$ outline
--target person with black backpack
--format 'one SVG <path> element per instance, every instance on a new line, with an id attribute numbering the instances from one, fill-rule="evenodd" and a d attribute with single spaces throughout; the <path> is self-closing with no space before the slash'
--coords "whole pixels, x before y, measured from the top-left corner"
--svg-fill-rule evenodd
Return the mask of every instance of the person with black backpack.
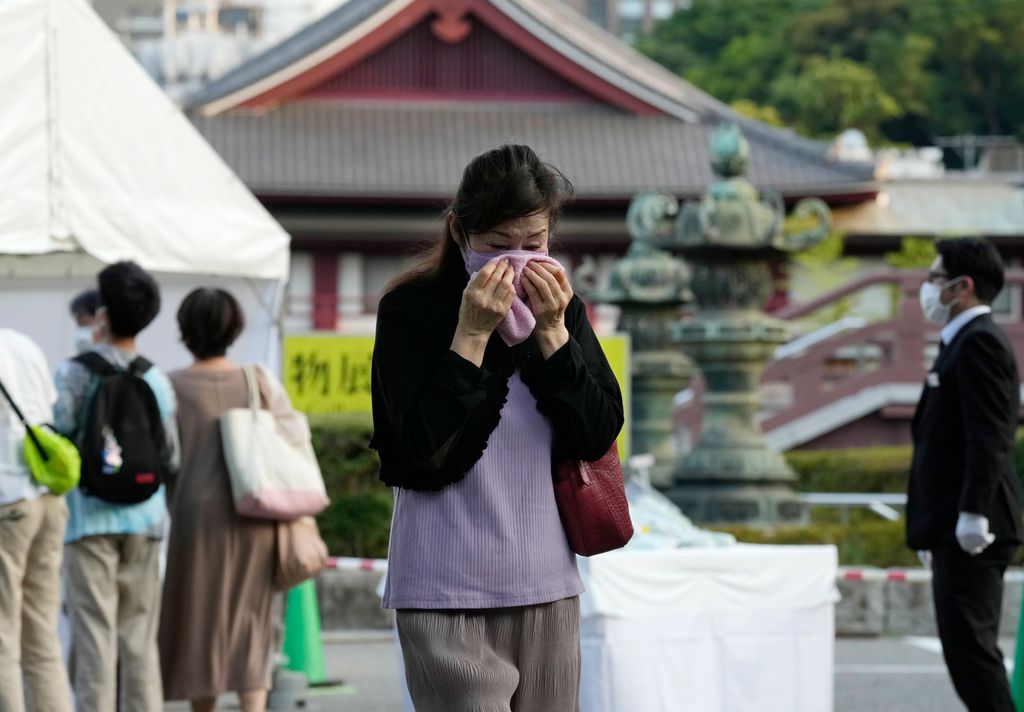
<path id="1" fill-rule="evenodd" d="M 156 638 L 159 610 L 159 549 L 167 524 L 164 483 L 177 468 L 176 400 L 167 375 L 136 352 L 136 336 L 153 321 L 160 309 L 160 289 L 152 276 L 133 262 L 118 262 L 101 271 L 97 280 L 101 306 L 96 315 L 94 348 L 60 365 L 56 375 L 58 398 L 53 415 L 56 429 L 76 442 L 81 455 L 81 482 L 67 497 L 70 515 L 66 537 L 65 570 L 69 624 L 71 631 L 70 674 L 78 710 L 113 710 L 120 698 L 122 709 L 144 712 L 162 710 L 161 676 Z"/>

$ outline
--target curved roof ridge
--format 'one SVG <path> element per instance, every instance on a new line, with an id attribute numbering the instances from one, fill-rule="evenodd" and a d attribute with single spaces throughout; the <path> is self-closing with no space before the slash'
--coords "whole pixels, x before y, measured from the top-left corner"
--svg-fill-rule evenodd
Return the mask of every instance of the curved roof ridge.
<path id="1" fill-rule="evenodd" d="M 324 47 L 371 18 L 381 10 L 392 4 L 396 0 L 349 0 L 328 13 L 304 26 L 296 32 L 271 45 L 218 78 L 198 90 L 186 98 L 184 105 L 187 110 L 194 110 L 211 104 L 271 76 L 308 56 L 313 52 Z"/>

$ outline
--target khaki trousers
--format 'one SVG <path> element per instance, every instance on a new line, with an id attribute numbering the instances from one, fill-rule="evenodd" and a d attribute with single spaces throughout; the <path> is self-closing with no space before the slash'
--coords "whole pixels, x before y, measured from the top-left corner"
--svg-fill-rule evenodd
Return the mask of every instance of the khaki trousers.
<path id="1" fill-rule="evenodd" d="M 417 712 L 578 712 L 581 664 L 579 598 L 573 597 L 546 604 L 511 608 L 471 610 L 396 610 L 396 620 L 410 696 Z"/>
<path id="2" fill-rule="evenodd" d="M 127 712 L 159 712 L 163 706 L 161 676 L 156 638 L 159 612 L 159 540 L 139 535 L 99 535 L 87 537 L 67 545 L 65 568 L 68 612 L 71 635 L 70 671 L 78 712 L 115 712 L 120 685 L 120 707 Z"/>
<path id="3" fill-rule="evenodd" d="M 28 708 L 41 712 L 69 712 L 71 708 L 66 672 L 57 631 L 60 597 L 60 570 L 68 511 L 64 498 L 45 494 L 37 499 L 20 501 L 0 507 L 0 712 L 23 712 L 27 694 Z"/>

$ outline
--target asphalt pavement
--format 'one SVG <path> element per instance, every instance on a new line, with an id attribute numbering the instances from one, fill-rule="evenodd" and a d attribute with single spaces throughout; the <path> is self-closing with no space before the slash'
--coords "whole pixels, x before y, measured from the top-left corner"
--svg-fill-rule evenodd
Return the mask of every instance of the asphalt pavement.
<path id="1" fill-rule="evenodd" d="M 945 669 L 938 639 L 925 637 L 910 638 L 840 639 L 836 643 L 834 672 L 835 712 L 963 712 L 964 708 L 957 699 Z M 329 631 L 324 634 L 325 662 L 329 678 L 339 678 L 345 683 L 342 687 L 326 690 L 319 697 L 315 691 L 306 708 L 311 712 L 402 712 L 402 705 L 398 661 L 390 632 L 372 631 L 337 632 Z M 1014 640 L 1006 639 L 1000 642 L 1005 656 L 1013 655 Z M 221 709 L 237 708 L 236 700 L 229 697 L 221 700 Z M 167 711 L 182 712 L 189 707 L 175 704 L 167 706 Z M 685 702 L 680 701 L 679 712 L 686 712 Z M 645 712 L 641 710 L 624 710 L 621 712 Z"/>

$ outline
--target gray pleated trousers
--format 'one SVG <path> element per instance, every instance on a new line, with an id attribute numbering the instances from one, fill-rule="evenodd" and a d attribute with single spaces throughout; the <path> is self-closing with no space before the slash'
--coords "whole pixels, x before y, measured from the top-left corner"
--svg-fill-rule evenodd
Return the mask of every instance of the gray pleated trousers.
<path id="1" fill-rule="evenodd" d="M 452 611 L 399 609 L 395 614 L 410 695 L 417 712 L 578 712 L 581 661 L 579 599 L 573 597 L 546 604 L 508 608 Z"/>

